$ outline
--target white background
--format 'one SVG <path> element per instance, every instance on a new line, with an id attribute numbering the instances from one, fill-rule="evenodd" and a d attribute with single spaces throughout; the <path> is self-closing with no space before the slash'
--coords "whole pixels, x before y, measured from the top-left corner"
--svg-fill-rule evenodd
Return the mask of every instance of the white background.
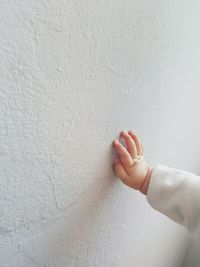
<path id="1" fill-rule="evenodd" d="M 114 175 L 112 164 L 116 154 L 112 146 L 112 141 L 119 136 L 121 130 L 134 129 L 144 143 L 146 160 L 153 166 L 158 163 L 199 173 L 200 143 L 199 103 L 200 95 L 200 2 L 192 0 L 188 1 L 142 0 L 66 0 L 34 0 L 9 1 L 1 0 L 0 5 L 0 176 L 0 267 L 54 267 L 99 267 L 115 266 L 122 267 L 177 267 L 181 261 L 187 237 L 184 229 L 150 207 L 144 195 L 127 187 Z"/>

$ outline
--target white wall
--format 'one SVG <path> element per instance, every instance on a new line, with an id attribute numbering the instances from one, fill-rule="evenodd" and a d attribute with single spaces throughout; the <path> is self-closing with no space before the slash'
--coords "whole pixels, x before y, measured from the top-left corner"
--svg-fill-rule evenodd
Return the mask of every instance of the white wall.
<path id="1" fill-rule="evenodd" d="M 104 0 L 48 0 L 31 0 L 11 1 L 1 0 L 0 8 L 0 146 L 0 267 L 62 266 L 103 267 L 111 266 L 126 267 L 169 267 L 178 266 L 183 253 L 186 234 L 183 228 L 177 225 L 151 208 L 142 194 L 126 187 L 115 176 L 112 169 L 113 160 L 116 156 L 111 143 L 123 129 L 134 129 L 141 138 L 145 146 L 146 159 L 152 164 L 161 163 L 199 173 L 200 143 L 199 105 L 200 89 L 200 2 L 192 0 L 188 1 Z"/>

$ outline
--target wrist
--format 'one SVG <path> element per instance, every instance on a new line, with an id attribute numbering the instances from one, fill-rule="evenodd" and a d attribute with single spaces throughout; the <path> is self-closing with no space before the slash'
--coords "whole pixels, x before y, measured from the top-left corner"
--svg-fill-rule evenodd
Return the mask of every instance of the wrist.
<path id="1" fill-rule="evenodd" d="M 144 195 L 148 195 L 147 194 L 148 189 L 151 176 L 153 168 L 150 166 L 149 165 L 147 172 L 147 174 L 146 174 L 144 182 L 140 190 L 140 192 L 144 194 Z"/>

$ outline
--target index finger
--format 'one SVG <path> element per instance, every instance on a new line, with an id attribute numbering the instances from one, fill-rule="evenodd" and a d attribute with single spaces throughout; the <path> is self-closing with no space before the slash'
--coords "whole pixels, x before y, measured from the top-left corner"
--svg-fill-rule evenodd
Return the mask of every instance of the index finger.
<path id="1" fill-rule="evenodd" d="M 129 169 L 133 164 L 133 160 L 126 148 L 117 140 L 114 140 L 113 144 L 114 144 L 117 151 L 120 157 L 120 160 L 125 169 Z"/>

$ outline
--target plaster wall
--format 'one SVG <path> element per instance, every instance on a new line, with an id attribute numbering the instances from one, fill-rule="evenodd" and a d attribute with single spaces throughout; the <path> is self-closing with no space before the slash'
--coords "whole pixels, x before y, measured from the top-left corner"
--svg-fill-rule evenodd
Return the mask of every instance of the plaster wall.
<path id="1" fill-rule="evenodd" d="M 184 229 L 150 207 L 143 195 L 123 185 L 113 173 L 112 164 L 116 155 L 112 147 L 112 142 L 123 129 L 134 129 L 140 137 L 145 147 L 145 158 L 153 165 L 159 163 L 199 173 L 200 143 L 199 103 L 200 95 L 200 27 L 200 2 L 192 0 L 188 1 L 104 0 L 67 1 L 61 0 L 19 0 L 0 1 L 0 179 L 0 267 L 54 267 L 68 266 L 99 267 L 115 266 L 122 267 L 171 267 L 180 266 L 187 238 Z"/>

